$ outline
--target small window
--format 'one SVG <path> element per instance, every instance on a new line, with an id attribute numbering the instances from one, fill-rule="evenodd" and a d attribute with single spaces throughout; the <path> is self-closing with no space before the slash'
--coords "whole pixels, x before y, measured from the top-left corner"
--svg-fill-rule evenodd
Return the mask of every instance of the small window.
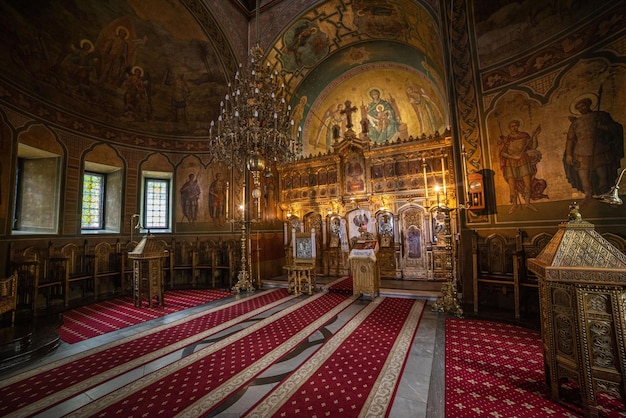
<path id="1" fill-rule="evenodd" d="M 169 229 L 170 209 L 170 179 L 145 178 L 144 197 L 144 228 L 150 230 Z"/>
<path id="2" fill-rule="evenodd" d="M 12 234 L 28 234 L 32 233 L 47 234 L 56 234 L 58 230 L 58 221 L 60 210 L 61 181 L 62 159 L 60 155 L 19 143 L 18 150 L 17 167 L 15 181 L 15 195 L 13 199 L 13 213 Z"/>
<path id="3" fill-rule="evenodd" d="M 104 222 L 105 218 L 104 203 L 106 200 L 106 185 L 105 183 L 106 177 L 102 174 L 90 172 L 85 172 L 83 179 L 83 192 L 82 201 L 81 224 L 81 229 L 85 230 L 104 229 Z"/>
<path id="4" fill-rule="evenodd" d="M 82 186 L 80 228 L 81 232 L 85 234 L 120 233 L 123 183 L 124 177 L 123 170 L 119 167 L 89 161 L 85 161 L 85 168 L 82 180 Z"/>

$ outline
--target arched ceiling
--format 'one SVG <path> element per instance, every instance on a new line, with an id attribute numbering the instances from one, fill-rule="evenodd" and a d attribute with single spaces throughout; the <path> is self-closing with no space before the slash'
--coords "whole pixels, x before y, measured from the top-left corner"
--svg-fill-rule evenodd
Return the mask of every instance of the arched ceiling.
<path id="1" fill-rule="evenodd" d="M 246 48 L 254 14 L 252 1 L 209 2 L 154 0 L 75 1 L 71 0 L 23 2 L 13 0 L 0 3 L 0 33 L 5 41 L 0 47 L 0 81 L 5 88 L 4 97 L 14 100 L 15 104 L 70 129 L 79 129 L 99 137 L 128 142 L 129 138 L 138 146 L 170 147 L 172 140 L 182 144 L 173 148 L 195 151 L 207 150 L 196 141 L 206 137 L 211 119 L 216 117 L 227 83 L 238 63 L 241 50 Z M 370 100 L 369 89 L 377 87 L 385 99 L 395 98 L 402 119 L 411 135 L 431 134 L 448 124 L 447 98 L 443 54 L 436 0 L 340 0 L 297 3 L 270 0 L 261 2 L 262 21 L 275 20 L 274 12 L 280 11 L 284 23 L 263 29 L 267 60 L 284 78 L 294 107 L 306 101 L 300 122 L 310 138 L 305 151 L 322 151 L 313 141 L 327 127 L 322 121 L 327 110 L 348 99 L 359 106 Z"/>
<path id="2" fill-rule="evenodd" d="M 444 59 L 441 32 L 433 11 L 414 1 L 372 1 L 356 0 L 341 2 L 320 2 L 292 20 L 276 39 L 267 54 L 267 59 L 285 79 L 288 89 L 293 96 L 291 103 L 295 109 L 300 102 L 304 105 L 302 123 L 305 134 L 304 155 L 322 153 L 329 147 L 328 141 L 319 140 L 332 129 L 332 109 L 337 109 L 348 100 L 359 108 L 353 122 L 357 124 L 366 113 L 361 114 L 361 107 L 366 107 L 372 100 L 369 91 L 376 87 L 384 100 L 395 103 L 395 112 L 407 131 L 404 135 L 420 136 L 443 132 L 449 121 L 444 71 Z M 372 140 L 379 142 L 396 138 L 381 136 Z"/>

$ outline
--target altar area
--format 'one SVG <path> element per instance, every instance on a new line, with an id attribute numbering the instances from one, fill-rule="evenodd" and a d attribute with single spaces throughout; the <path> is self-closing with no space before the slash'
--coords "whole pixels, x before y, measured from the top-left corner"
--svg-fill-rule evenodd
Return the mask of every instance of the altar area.
<path id="1" fill-rule="evenodd" d="M 284 215 L 285 253 L 290 252 L 292 231 L 303 233 L 315 230 L 315 271 L 318 276 L 342 277 L 350 274 L 349 254 L 362 231 L 367 231 L 378 244 L 377 263 L 381 279 L 440 283 L 435 288 L 440 291 L 442 283 L 454 275 L 455 263 L 450 262 L 454 257 L 455 243 L 450 247 L 450 238 L 457 236 L 458 224 L 456 213 L 442 212 L 441 208 L 453 208 L 458 205 L 456 191 L 457 177 L 453 159 L 452 139 L 449 133 L 431 135 L 378 144 L 374 143 L 363 133 L 358 134 L 348 129 L 342 141 L 337 141 L 328 153 L 301 159 L 279 169 L 281 209 Z"/>

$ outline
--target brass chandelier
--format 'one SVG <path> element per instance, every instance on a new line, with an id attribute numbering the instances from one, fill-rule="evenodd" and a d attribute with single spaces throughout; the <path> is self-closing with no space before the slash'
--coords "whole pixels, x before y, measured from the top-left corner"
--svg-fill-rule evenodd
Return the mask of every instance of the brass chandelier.
<path id="1" fill-rule="evenodd" d="M 287 104 L 285 97 L 285 87 L 277 71 L 272 72 L 269 62 L 265 68 L 262 64 L 263 50 L 257 45 L 250 49 L 250 64 L 245 72 L 241 63 L 240 70 L 235 74 L 233 82 L 228 82 L 228 92 L 220 105 L 220 112 L 216 124 L 212 120 L 210 130 L 210 145 L 218 159 L 231 167 L 241 170 L 247 166 L 254 174 L 259 164 L 263 166 L 260 170 L 273 162 L 281 164 L 295 160 L 302 150 L 300 135 L 293 136 L 294 121 L 291 117 L 291 106 Z M 217 136 L 212 134 L 216 128 Z"/>
<path id="2" fill-rule="evenodd" d="M 224 162 L 231 168 L 243 173 L 249 170 L 253 178 L 252 196 L 259 208 L 261 195 L 260 174 L 271 175 L 271 165 L 288 163 L 296 160 L 302 151 L 301 130 L 295 136 L 294 121 L 291 117 L 291 108 L 285 98 L 285 86 L 277 71 L 272 71 L 270 64 L 263 66 L 264 51 L 257 45 L 249 50 L 249 64 L 245 69 L 241 63 L 232 82 L 228 82 L 228 91 L 220 105 L 220 112 L 216 123 L 211 120 L 209 136 L 209 145 L 218 161 Z M 253 291 L 254 287 L 251 280 L 250 223 L 260 220 L 251 218 L 247 194 L 249 176 L 244 174 L 243 195 L 241 218 L 233 221 L 239 223 L 241 231 L 241 269 L 238 275 L 238 281 L 231 290 L 237 294 L 242 290 Z M 258 0 L 257 2 L 257 25 L 258 21 Z M 256 215 L 260 217 L 260 209 Z"/>

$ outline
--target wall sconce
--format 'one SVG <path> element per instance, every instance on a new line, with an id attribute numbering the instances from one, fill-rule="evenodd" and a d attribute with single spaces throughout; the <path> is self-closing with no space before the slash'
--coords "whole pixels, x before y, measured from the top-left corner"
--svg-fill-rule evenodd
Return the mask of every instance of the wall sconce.
<path id="1" fill-rule="evenodd" d="M 623 204 L 622 200 L 619 196 L 619 185 L 621 182 L 623 176 L 626 171 L 626 169 L 623 169 L 620 174 L 615 184 L 608 193 L 603 194 L 596 196 L 597 195 L 592 196 L 604 203 L 607 203 L 613 206 L 619 206 Z"/>
<path id="2" fill-rule="evenodd" d="M 483 210 L 485 207 L 485 203 L 484 184 L 483 177 L 481 173 L 474 172 L 467 175 L 468 187 L 469 202 L 471 210 Z"/>

